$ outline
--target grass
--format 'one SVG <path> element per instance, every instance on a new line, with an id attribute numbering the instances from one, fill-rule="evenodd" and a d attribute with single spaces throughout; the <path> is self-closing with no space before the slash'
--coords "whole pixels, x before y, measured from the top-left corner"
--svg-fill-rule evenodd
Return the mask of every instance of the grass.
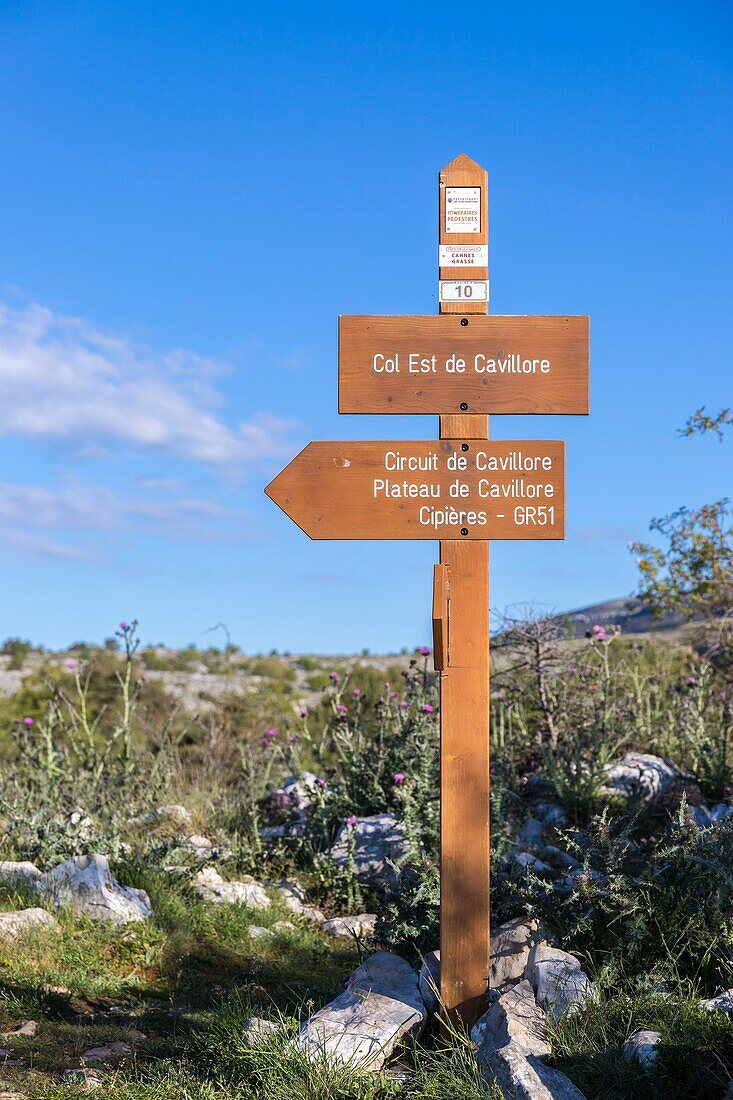
<path id="1" fill-rule="evenodd" d="M 150 873 L 143 879 L 155 906 L 152 920 L 120 929 L 60 914 L 61 931 L 43 930 L 0 951 L 0 1030 L 7 1031 L 30 1017 L 41 1024 L 35 1037 L 2 1040 L 26 1067 L 0 1069 L 0 1088 L 19 1090 L 18 1095 L 41 1098 L 86 1096 L 80 1084 L 58 1084 L 64 1070 L 78 1068 L 83 1051 L 114 1041 L 128 1042 L 134 1053 L 119 1068 L 101 1071 L 105 1098 L 174 1098 L 247 1097 L 256 1100 L 379 1100 L 395 1097 L 475 1100 L 488 1096 L 468 1044 L 440 1049 L 431 1044 L 405 1052 L 401 1065 L 406 1079 L 397 1081 L 388 1073 L 365 1075 L 349 1069 L 310 1064 L 287 1044 L 301 1017 L 334 996 L 358 961 L 356 948 L 333 941 L 307 923 L 268 939 L 249 936 L 250 924 L 268 926 L 290 914 L 274 904 L 270 910 L 252 912 L 241 906 L 217 906 L 196 899 L 185 887 Z M 281 1030 L 253 1050 L 242 1039 L 242 1024 L 254 1014 L 277 1020 Z M 8 892 L 0 901 L 4 909 L 21 908 L 30 900 Z"/>
<path id="2" fill-rule="evenodd" d="M 580 1089 L 595 1100 L 710 1100 L 722 1096 L 726 1085 L 733 1076 L 733 1021 L 722 1012 L 710 1012 L 701 1007 L 696 989 L 682 982 L 676 990 L 653 995 L 645 995 L 618 988 L 605 990 L 582 1011 L 567 1017 L 554 1028 L 551 1038 L 555 1066 L 571 1076 Z M 623 1045 L 634 1032 L 641 1029 L 659 1031 L 658 1057 L 653 1067 L 643 1068 L 623 1056 Z"/>
<path id="3" fill-rule="evenodd" d="M 308 1062 L 289 1043 L 302 1018 L 334 997 L 359 961 L 359 945 L 330 938 L 276 901 L 265 912 L 203 902 L 190 885 L 197 858 L 180 877 L 160 871 L 187 832 L 202 832 L 221 846 L 225 878 L 251 871 L 260 881 L 296 876 L 307 886 L 309 900 L 331 915 L 369 909 L 389 918 L 379 926 L 382 941 L 411 956 L 437 943 L 437 695 L 426 660 L 414 661 L 409 670 L 349 665 L 349 675 L 330 677 L 331 662 L 236 657 L 237 667 L 262 681 L 215 701 L 202 717 L 171 708 L 162 685 L 143 680 L 131 627 L 122 633 L 126 653 L 95 653 L 77 678 L 64 666 L 51 684 L 37 671 L 27 677 L 17 697 L 0 705 L 0 746 L 7 741 L 0 783 L 2 858 L 31 858 L 45 869 L 73 853 L 96 850 L 108 853 L 117 877 L 150 893 L 154 918 L 118 929 L 60 914 L 60 930 L 45 930 L 0 952 L 0 1032 L 31 1018 L 40 1024 L 36 1037 L 0 1039 L 25 1066 L 0 1066 L 0 1091 L 39 1099 L 84 1095 L 83 1085 L 60 1081 L 90 1047 L 121 1040 L 133 1049 L 120 1067 L 104 1069 L 101 1096 L 115 1099 L 245 1097 L 255 1100 L 471 1100 L 494 1095 L 480 1073 L 473 1049 L 464 1039 L 443 1047 L 431 1028 L 384 1073 L 366 1075 Z M 597 639 L 550 646 L 536 668 L 525 654 L 495 670 L 492 727 L 495 861 L 492 894 L 497 921 L 529 911 L 585 963 L 599 996 L 552 1030 L 553 1062 L 593 1100 L 720 1100 L 733 1067 L 733 1020 L 701 1010 L 698 998 L 731 984 L 733 821 L 702 832 L 686 818 L 686 802 L 732 798 L 733 746 L 727 679 L 690 648 L 629 643 L 612 633 L 603 644 Z M 337 869 L 327 855 L 332 839 L 350 816 L 394 812 L 404 821 L 413 845 L 412 861 L 392 898 L 355 884 L 352 869 Z M 569 824 L 550 840 L 576 848 L 589 873 L 571 894 L 558 893 L 502 856 L 539 795 L 562 804 Z M 695 777 L 647 807 L 603 791 L 603 761 L 629 748 L 668 755 Z M 269 794 L 285 777 L 308 767 L 320 776 L 306 834 L 262 845 L 257 829 L 286 820 L 292 809 Z M 649 1071 L 625 1061 L 622 1045 L 639 1027 L 661 1032 L 657 1064 Z M 153 828 L 129 826 L 129 818 L 160 802 L 181 802 L 194 814 L 190 828 L 162 821 Z M 243 1040 L 242 1025 L 253 1014 L 279 1024 L 254 1050 Z M 260 939 L 249 934 L 253 924 L 270 928 L 281 918 L 297 922 L 295 930 Z M 0 909 L 20 908 L 39 900 L 0 890 Z M 316 679 L 328 689 L 320 702 L 299 697 Z M 86 704 L 99 724 L 90 735 L 79 716 Z M 127 672 L 135 685 L 130 708 L 121 697 Z M 91 821 L 83 829 L 70 820 L 79 805 Z M 668 997 L 653 992 L 656 978 L 667 980 Z"/>

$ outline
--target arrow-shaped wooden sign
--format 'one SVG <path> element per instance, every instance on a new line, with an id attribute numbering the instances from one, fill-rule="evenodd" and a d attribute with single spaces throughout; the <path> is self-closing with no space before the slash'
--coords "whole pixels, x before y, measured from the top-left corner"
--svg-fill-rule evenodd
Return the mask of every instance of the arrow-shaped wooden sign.
<path id="1" fill-rule="evenodd" d="M 265 488 L 268 495 L 311 539 L 560 539 L 564 538 L 565 504 L 564 442 L 557 441 L 520 441 L 442 440 L 434 442 L 312 442 Z"/>
<path id="2" fill-rule="evenodd" d="M 436 413 L 587 414 L 589 409 L 589 320 L 587 316 L 449 316 L 342 316 L 339 320 L 339 412 L 344 413 Z"/>

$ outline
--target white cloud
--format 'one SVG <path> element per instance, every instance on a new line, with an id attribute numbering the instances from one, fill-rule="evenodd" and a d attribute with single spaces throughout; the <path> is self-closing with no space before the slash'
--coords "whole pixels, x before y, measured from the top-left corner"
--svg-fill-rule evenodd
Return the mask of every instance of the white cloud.
<path id="1" fill-rule="evenodd" d="M 84 319 L 59 315 L 37 304 L 19 308 L 0 302 L 0 434 L 56 441 L 81 452 L 102 453 L 115 448 L 131 448 L 195 460 L 214 467 L 235 468 L 291 453 L 292 448 L 285 439 L 290 423 L 265 412 L 230 427 L 215 411 L 221 400 L 212 383 L 225 365 L 183 349 L 158 354 L 118 334 L 103 331 Z"/>
<path id="2" fill-rule="evenodd" d="M 97 557 L 101 551 L 101 541 L 127 529 L 176 539 L 222 540 L 245 532 L 246 513 L 217 503 L 189 498 L 162 500 L 127 497 L 109 488 L 90 486 L 74 481 L 59 488 L 28 484 L 0 483 L 0 542 L 26 555 L 70 559 Z"/>

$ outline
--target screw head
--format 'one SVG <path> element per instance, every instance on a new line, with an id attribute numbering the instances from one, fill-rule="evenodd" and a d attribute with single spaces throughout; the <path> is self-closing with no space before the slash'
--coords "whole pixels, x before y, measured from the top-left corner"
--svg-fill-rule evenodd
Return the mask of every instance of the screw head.
<path id="1" fill-rule="evenodd" d="M 467 443 L 463 443 L 462 445 L 461 443 L 461 450 L 465 452 L 469 450 L 469 446 Z"/>
<path id="2" fill-rule="evenodd" d="M 462 318 L 460 322 L 461 326 L 466 327 L 469 323 L 468 319 L 464 317 L 465 318 Z"/>
<path id="3" fill-rule="evenodd" d="M 469 534 L 469 532 L 468 528 L 463 527 L 465 528 L 461 528 L 461 535 L 465 537 Z"/>
<path id="4" fill-rule="evenodd" d="M 469 405 L 465 402 L 461 402 L 459 406 L 460 410 L 463 411 L 467 411 Z"/>

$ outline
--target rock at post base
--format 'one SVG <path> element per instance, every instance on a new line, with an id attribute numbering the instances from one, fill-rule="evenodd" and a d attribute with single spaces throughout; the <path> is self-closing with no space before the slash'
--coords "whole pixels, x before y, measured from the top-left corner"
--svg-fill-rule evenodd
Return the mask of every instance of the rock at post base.
<path id="1" fill-rule="evenodd" d="M 584 1096 L 564 1074 L 545 1065 L 542 1059 L 551 1052 L 547 1039 L 545 1014 L 535 1001 L 532 986 L 529 981 L 523 980 L 505 993 L 473 1027 L 471 1037 L 476 1045 L 477 1058 L 486 1080 L 498 1084 L 506 1100 L 585 1100 Z"/>
<path id="2" fill-rule="evenodd" d="M 427 1012 L 432 1016 L 437 1011 L 440 988 L 440 950 L 429 951 L 425 956 L 419 975 L 419 989 Z"/>
<path id="3" fill-rule="evenodd" d="M 293 1044 L 314 1062 L 333 1062 L 364 1071 L 380 1070 L 404 1036 L 418 1033 L 424 1023 L 426 1015 L 419 989 L 417 975 L 405 960 L 389 952 L 381 952 L 364 961 L 351 976 L 345 992 L 312 1016 L 303 1026 Z"/>
<path id="4" fill-rule="evenodd" d="M 586 1100 L 585 1096 L 566 1075 L 543 1064 L 539 1057 L 532 1055 L 526 1056 L 517 1044 L 510 1042 L 491 1056 L 490 1069 L 506 1100 Z"/>
<path id="5" fill-rule="evenodd" d="M 547 1038 L 545 1014 L 536 1002 L 530 981 L 524 980 L 505 993 L 500 998 L 477 1022 L 471 1030 L 471 1037 L 477 1048 L 477 1055 L 480 1061 L 488 1061 L 495 1052 L 510 1042 L 516 1043 L 527 1055 L 547 1056 L 551 1051 Z"/>
<path id="6" fill-rule="evenodd" d="M 544 941 L 546 934 L 537 920 L 524 917 L 518 917 L 504 923 L 492 931 L 490 939 L 491 949 L 491 988 L 503 992 L 515 982 L 523 978 L 531 949 Z"/>
<path id="7" fill-rule="evenodd" d="M 544 1008 L 549 1018 L 554 1022 L 583 1005 L 592 996 L 592 986 L 586 974 L 582 971 L 579 961 L 572 955 L 559 949 L 541 944 L 531 949 L 525 973 L 532 985 L 537 1002 Z"/>
<path id="8" fill-rule="evenodd" d="M 531 949 L 544 942 L 546 933 L 537 920 L 518 916 L 493 929 L 490 936 L 490 993 L 497 997 L 523 978 Z M 440 950 L 435 950 L 426 954 L 420 974 L 420 988 L 426 1008 L 431 1015 L 437 1010 L 437 1000 L 435 990 L 440 988 Z"/>

